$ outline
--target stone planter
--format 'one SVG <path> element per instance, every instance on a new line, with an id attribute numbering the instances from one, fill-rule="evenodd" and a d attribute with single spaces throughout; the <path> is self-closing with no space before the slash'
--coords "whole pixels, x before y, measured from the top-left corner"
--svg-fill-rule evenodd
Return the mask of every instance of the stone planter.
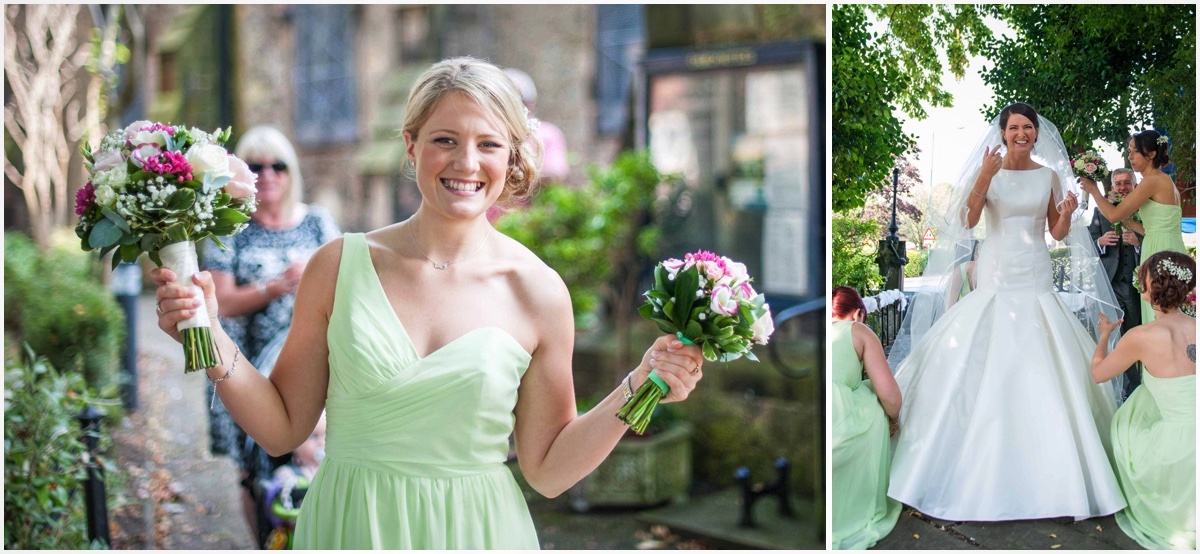
<path id="1" fill-rule="evenodd" d="M 570 491 L 570 505 L 576 511 L 586 511 L 595 506 L 639 506 L 654 505 L 685 498 L 692 479 L 691 423 L 682 422 L 668 430 L 649 437 L 624 437 L 604 462 Z"/>

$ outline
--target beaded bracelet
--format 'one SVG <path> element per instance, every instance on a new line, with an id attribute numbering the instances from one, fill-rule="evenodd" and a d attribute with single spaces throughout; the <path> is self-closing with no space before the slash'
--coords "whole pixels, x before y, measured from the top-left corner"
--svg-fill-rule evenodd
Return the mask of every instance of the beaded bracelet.
<path id="1" fill-rule="evenodd" d="M 216 389 L 216 385 L 230 378 L 235 371 L 237 362 L 240 356 L 240 349 L 235 346 L 235 355 L 230 368 L 224 376 L 216 379 L 209 378 L 210 383 L 213 385 L 213 391 L 210 400 L 210 411 L 212 411 L 215 405 Z"/>

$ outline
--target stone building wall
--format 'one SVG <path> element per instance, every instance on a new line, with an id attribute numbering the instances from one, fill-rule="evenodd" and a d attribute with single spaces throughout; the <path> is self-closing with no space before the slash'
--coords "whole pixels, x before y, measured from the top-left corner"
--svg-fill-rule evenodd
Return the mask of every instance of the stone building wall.
<path id="1" fill-rule="evenodd" d="M 297 146 L 306 185 L 305 199 L 328 208 L 345 230 L 363 231 L 391 223 L 414 206 L 413 184 L 401 175 L 367 175 L 362 171 L 360 155 L 369 142 L 399 130 L 403 101 L 408 91 L 404 84 L 433 60 L 460 55 L 472 55 L 506 67 L 518 67 L 533 76 L 539 90 L 537 116 L 563 129 L 571 156 L 571 181 L 582 182 L 588 164 L 609 162 L 616 154 L 615 140 L 596 138 L 593 80 L 595 60 L 595 6 L 436 6 L 428 8 L 431 46 L 423 59 L 404 59 L 402 43 L 402 12 L 412 7 L 392 5 L 354 6 L 358 141 L 329 146 Z M 237 7 L 237 128 L 245 129 L 258 124 L 272 124 L 294 138 L 296 31 L 289 16 L 290 6 L 245 5 Z"/>

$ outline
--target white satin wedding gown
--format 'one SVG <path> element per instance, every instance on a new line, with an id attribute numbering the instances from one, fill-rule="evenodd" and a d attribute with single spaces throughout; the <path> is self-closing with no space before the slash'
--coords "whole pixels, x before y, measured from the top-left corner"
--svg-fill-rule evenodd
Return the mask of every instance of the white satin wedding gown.
<path id="1" fill-rule="evenodd" d="M 977 288 L 940 317 L 899 367 L 896 376 L 904 397 L 900 432 L 894 456 L 888 495 L 933 517 L 957 521 L 992 521 L 1070 516 L 1080 519 L 1111 514 L 1126 506 L 1109 462 L 1109 424 L 1117 407 L 1111 393 L 1091 380 L 1090 363 L 1096 343 L 1054 291 L 1050 257 L 1044 238 L 1053 171 L 1045 168 L 1025 171 L 1001 170 L 992 180 L 985 209 L 987 234 L 976 264 Z"/>

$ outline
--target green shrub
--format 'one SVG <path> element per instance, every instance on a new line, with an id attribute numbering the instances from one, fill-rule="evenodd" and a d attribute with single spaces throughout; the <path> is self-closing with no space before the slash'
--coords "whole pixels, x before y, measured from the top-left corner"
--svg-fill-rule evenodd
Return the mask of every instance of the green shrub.
<path id="1" fill-rule="evenodd" d="M 883 279 L 875 262 L 875 253 L 880 235 L 879 224 L 873 220 L 862 220 L 836 213 L 833 218 L 832 249 L 832 277 L 834 286 L 851 286 L 861 291 L 878 290 L 883 283 Z"/>
<path id="2" fill-rule="evenodd" d="M 6 231 L 4 241 L 4 314 L 6 326 L 19 324 L 26 299 L 30 298 L 29 287 L 35 280 L 39 270 L 41 256 L 32 240 L 22 233 L 15 231 Z"/>
<path id="3" fill-rule="evenodd" d="M 497 221 L 497 229 L 529 248 L 562 276 L 570 292 L 574 313 L 578 318 L 595 310 L 599 297 L 599 292 L 611 270 L 611 263 L 605 253 L 604 221 L 597 215 L 599 198 L 588 188 L 572 188 L 560 185 L 551 185 L 540 192 L 526 208 L 505 215 Z"/>
<path id="4" fill-rule="evenodd" d="M 35 351 L 44 352 L 51 364 L 65 372 L 77 372 L 84 375 L 88 384 L 100 390 L 116 383 L 122 347 L 125 339 L 125 316 L 113 294 L 101 284 L 65 273 L 50 272 L 32 284 L 21 324 L 23 337 Z"/>
<path id="5" fill-rule="evenodd" d="M 86 405 L 86 386 L 80 373 L 56 371 L 44 357 L 37 357 L 26 347 L 27 356 L 23 363 L 6 359 L 5 374 L 4 436 L 5 440 L 4 469 L 4 500 L 5 522 L 4 543 L 5 549 L 77 549 L 90 547 L 86 535 L 86 519 L 82 482 L 87 478 L 83 462 L 86 448 L 80 439 L 79 423 L 72 417 Z"/>
<path id="6" fill-rule="evenodd" d="M 5 308 L 6 328 L 15 330 L 35 351 L 43 353 L 52 365 L 61 371 L 82 373 L 89 385 L 97 389 L 105 389 L 117 382 L 116 377 L 125 336 L 125 317 L 113 295 L 106 287 L 91 276 L 92 258 L 90 254 L 78 250 L 78 239 L 68 241 L 56 235 L 46 255 L 42 256 L 27 237 L 17 232 L 5 232 Z"/>
<path id="7" fill-rule="evenodd" d="M 905 277 L 918 277 L 922 275 L 927 265 L 929 250 L 916 250 L 907 252 L 908 261 L 904 270 Z"/>

